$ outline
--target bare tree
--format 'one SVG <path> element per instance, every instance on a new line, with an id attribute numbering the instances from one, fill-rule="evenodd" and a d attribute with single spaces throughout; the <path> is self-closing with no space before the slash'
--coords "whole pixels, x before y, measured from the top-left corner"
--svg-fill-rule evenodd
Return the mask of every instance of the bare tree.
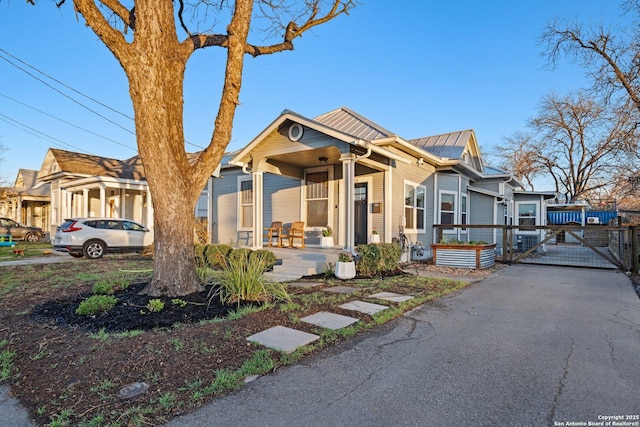
<path id="1" fill-rule="evenodd" d="M 582 93 L 561 97 L 550 95 L 544 98 L 536 116 L 529 121 L 528 126 L 531 130 L 529 134 L 518 133 L 513 137 L 506 140 L 508 145 L 501 149 L 506 155 L 507 166 L 526 178 L 544 174 L 553 179 L 556 192 L 566 195 L 569 200 L 597 197 L 599 193 L 610 189 L 616 169 L 628 151 L 620 150 L 621 147 L 628 147 L 635 138 L 629 132 L 629 116 L 622 110 L 605 109 L 603 102 L 598 102 Z"/>
<path id="2" fill-rule="evenodd" d="M 183 0 L 136 0 L 130 9 L 119 0 L 72 0 L 75 10 L 118 60 L 128 78 L 135 119 L 137 144 L 154 204 L 154 228 L 155 232 L 153 277 L 144 292 L 151 295 L 179 296 L 200 290 L 195 268 L 193 237 L 195 204 L 209 177 L 219 163 L 232 135 L 232 125 L 241 90 L 244 57 L 248 54 L 254 57 L 294 49 L 293 41 L 309 30 L 348 12 L 355 6 L 355 0 L 303 0 L 298 5 L 284 0 L 187 1 Z M 195 51 L 210 47 L 226 48 L 226 63 L 223 88 L 209 145 L 191 162 L 184 148 L 183 109 L 183 86 L 187 61 Z M 259 45 L 248 42 L 253 19 L 267 21 L 270 36 L 278 37 L 273 44 Z M 199 32 L 188 25 L 197 26 L 206 20 L 211 28 L 224 25 L 222 33 Z M 62 6 L 66 0 L 58 0 L 57 5 Z"/>
<path id="3" fill-rule="evenodd" d="M 560 58 L 565 57 L 576 62 L 582 63 L 593 80 L 593 89 L 607 99 L 614 95 L 620 95 L 631 100 L 635 108 L 640 112 L 640 27 L 635 19 L 635 27 L 627 30 L 619 28 L 615 30 L 601 26 L 593 28 L 586 28 L 580 23 L 571 24 L 556 22 L 548 25 L 543 32 L 541 39 L 549 58 L 549 63 L 551 67 L 555 66 Z M 622 3 L 622 10 L 624 14 L 640 16 L 640 0 L 628 0 Z"/>
<path id="4" fill-rule="evenodd" d="M 534 181 L 541 173 L 544 170 L 537 160 L 537 154 L 534 144 L 532 144 L 533 138 L 531 134 L 520 132 L 516 132 L 513 136 L 504 138 L 505 145 L 496 147 L 497 154 L 495 157 L 500 159 L 500 167 L 511 172 L 521 182 L 526 183 L 530 190 L 534 190 Z"/>

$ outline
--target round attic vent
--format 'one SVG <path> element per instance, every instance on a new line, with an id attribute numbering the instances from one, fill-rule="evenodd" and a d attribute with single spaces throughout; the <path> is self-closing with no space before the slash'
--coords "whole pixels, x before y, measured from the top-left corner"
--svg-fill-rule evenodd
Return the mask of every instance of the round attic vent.
<path id="1" fill-rule="evenodd" d="M 303 135 L 303 126 L 297 123 L 293 123 L 295 124 L 290 125 L 288 132 L 288 136 L 291 141 L 297 141 L 301 139 Z"/>

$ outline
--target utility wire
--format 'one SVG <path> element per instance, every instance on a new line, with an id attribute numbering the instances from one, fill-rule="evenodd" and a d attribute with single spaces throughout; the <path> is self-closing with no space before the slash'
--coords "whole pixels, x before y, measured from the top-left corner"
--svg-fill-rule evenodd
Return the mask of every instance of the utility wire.
<path id="1" fill-rule="evenodd" d="M 119 111 L 114 109 L 103 103 L 79 91 L 20 59 L 1 48 L 0 51 L 5 54 L 28 67 L 68 89 L 120 115 L 133 121 L 133 118 Z M 109 122 L 134 135 L 134 132 L 126 128 L 106 117 L 96 111 L 74 99 L 26 70 L 0 54 L 0 58 L 4 60 L 16 68 L 24 72 L 24 73 L 37 80 L 46 86 L 57 92 L 66 98 L 79 105 Z M 184 140 L 185 144 L 201 149 L 206 148 Z M 62 121 L 75 127 L 76 126 L 62 120 Z M 121 145 L 120 143 L 111 140 L 111 141 Z"/>
<path id="2" fill-rule="evenodd" d="M 134 132 L 130 130 L 103 115 L 87 106 L 69 96 L 63 92 L 26 70 L 0 54 L 0 59 L 4 60 L 10 64 L 24 72 L 33 78 L 39 81 L 48 87 L 57 92 L 61 95 L 84 108 L 116 126 L 131 134 L 134 134 Z"/>
<path id="3" fill-rule="evenodd" d="M 27 63 L 19 58 L 0 48 L 0 51 L 26 66 L 46 77 L 74 92 L 114 112 L 120 115 L 133 121 L 133 117 L 127 115 L 83 93 L 70 86 L 59 80 L 49 75 L 35 67 Z M 21 68 L 17 67 L 18 68 L 22 70 Z M 28 73 L 28 71 L 27 74 L 32 75 Z"/>
<path id="4" fill-rule="evenodd" d="M 79 151 L 88 154 L 92 154 L 81 148 L 77 147 L 46 134 L 28 126 L 27 125 L 0 113 L 0 120 L 1 120 L 22 130 L 35 136 L 48 140 L 55 145 L 69 147 Z"/>
<path id="5" fill-rule="evenodd" d="M 24 103 L 17 100 L 4 94 L 0 93 L 0 96 L 38 112 L 61 122 L 86 132 L 101 138 L 119 145 L 132 150 L 136 151 L 138 150 L 125 144 L 99 134 L 90 130 L 74 124 L 65 120 L 43 111 Z"/>

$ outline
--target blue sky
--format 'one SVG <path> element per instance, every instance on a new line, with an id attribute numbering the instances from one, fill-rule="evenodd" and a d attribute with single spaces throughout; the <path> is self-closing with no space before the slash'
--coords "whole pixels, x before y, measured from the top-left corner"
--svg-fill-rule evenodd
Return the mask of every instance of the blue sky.
<path id="1" fill-rule="evenodd" d="M 485 153 L 503 142 L 503 138 L 525 128 L 526 120 L 534 115 L 541 98 L 551 91 L 562 94 L 587 85 L 583 68 L 563 61 L 555 70 L 545 69 L 546 60 L 537 41 L 545 24 L 557 18 L 595 24 L 621 25 L 619 3 L 611 0 L 539 0 L 535 1 L 497 0 L 398 1 L 362 0 L 359 7 L 297 40 L 295 51 L 246 59 L 244 81 L 229 151 L 245 146 L 286 108 L 311 118 L 344 105 L 407 139 L 473 128 Z M 1 0 L 0 11 L 0 142 L 6 147 L 0 167 L 0 177 L 12 182 L 20 168 L 39 169 L 48 148 L 52 147 L 121 159 L 136 155 L 132 111 L 125 74 L 113 56 L 74 13 L 70 2 L 59 10 L 48 0 L 40 0 L 34 8 L 22 0 Z M 224 62 L 223 49 L 210 48 L 196 52 L 188 66 L 185 87 L 185 136 L 191 152 L 209 142 L 219 97 Z M 42 76 L 29 65 L 117 111 L 109 110 Z M 9 63 L 6 58 L 65 94 L 67 98 Z M 92 113 L 68 98 L 72 98 L 96 111 Z M 263 43 L 260 35 L 252 41 Z"/>

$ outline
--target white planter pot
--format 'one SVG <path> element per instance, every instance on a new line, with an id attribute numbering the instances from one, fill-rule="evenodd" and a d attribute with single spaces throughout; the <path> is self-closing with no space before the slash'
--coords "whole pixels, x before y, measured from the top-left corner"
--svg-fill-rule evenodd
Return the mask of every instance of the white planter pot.
<path id="1" fill-rule="evenodd" d="M 380 235 L 378 234 L 374 234 L 370 235 L 370 243 L 375 244 L 381 243 L 380 242 Z"/>
<path id="2" fill-rule="evenodd" d="M 325 237 L 323 236 L 321 237 L 320 238 L 320 247 L 325 248 L 329 248 L 334 247 L 334 241 L 332 236 Z"/>
<path id="3" fill-rule="evenodd" d="M 335 269 L 334 273 L 336 277 L 342 280 L 346 280 L 354 278 L 356 274 L 355 262 L 336 262 Z"/>

